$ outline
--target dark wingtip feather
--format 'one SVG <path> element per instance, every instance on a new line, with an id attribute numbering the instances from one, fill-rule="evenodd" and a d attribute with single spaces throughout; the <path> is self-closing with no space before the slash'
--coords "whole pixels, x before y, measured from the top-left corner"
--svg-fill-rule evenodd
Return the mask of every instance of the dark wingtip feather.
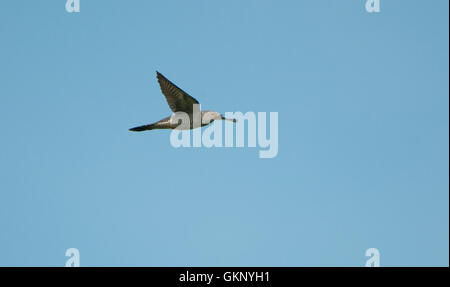
<path id="1" fill-rule="evenodd" d="M 137 132 L 146 131 L 144 130 L 149 130 L 153 129 L 153 125 L 151 124 L 149 125 L 145 125 L 132 128 L 129 129 L 129 131 Z"/>
<path id="2" fill-rule="evenodd" d="M 129 131 L 131 131 L 135 132 L 140 131 L 139 129 L 135 128 L 130 128 Z"/>

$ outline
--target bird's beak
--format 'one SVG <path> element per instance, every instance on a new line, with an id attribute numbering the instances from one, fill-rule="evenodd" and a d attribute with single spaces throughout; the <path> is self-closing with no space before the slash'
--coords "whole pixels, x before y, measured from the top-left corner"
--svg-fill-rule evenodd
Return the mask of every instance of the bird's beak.
<path id="1" fill-rule="evenodd" d="M 233 122 L 237 122 L 237 120 L 235 119 L 230 119 L 226 118 L 222 115 L 221 114 L 222 120 L 232 121 Z"/>

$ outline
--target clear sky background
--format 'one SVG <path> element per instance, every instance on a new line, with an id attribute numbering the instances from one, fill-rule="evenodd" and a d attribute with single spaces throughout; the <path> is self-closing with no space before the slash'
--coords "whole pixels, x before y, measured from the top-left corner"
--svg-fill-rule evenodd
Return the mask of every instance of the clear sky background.
<path id="1" fill-rule="evenodd" d="M 73 247 L 80 249 L 82 266 L 365 266 L 365 250 L 372 247 L 380 249 L 382 266 L 448 266 L 449 262 L 449 14 L 448 0 L 381 1 L 381 14 L 367 14 L 364 0 L 341 1 L 327 0 L 286 1 L 252 0 L 207 1 L 81 0 L 81 13 L 66 13 L 64 0 L 35 1 L 7 0 L 0 4 L 0 266 L 65 266 L 65 249 Z M 275 159 L 259 159 L 258 148 L 173 148 L 169 141 L 170 131 L 129 132 L 127 128 L 156 121 L 171 114 L 156 80 L 156 69 L 203 103 L 202 108 L 224 111 L 279 112 L 279 153 Z"/>

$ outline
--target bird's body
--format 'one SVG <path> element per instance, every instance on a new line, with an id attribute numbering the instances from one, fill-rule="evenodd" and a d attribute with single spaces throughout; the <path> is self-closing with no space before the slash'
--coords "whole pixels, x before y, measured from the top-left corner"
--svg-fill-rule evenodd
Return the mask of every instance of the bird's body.
<path id="1" fill-rule="evenodd" d="M 183 112 L 188 115 L 190 123 L 189 126 L 181 127 L 179 121 L 172 118 L 172 116 L 167 117 L 157 122 L 150 124 L 132 128 L 129 130 L 138 132 L 147 130 L 160 129 L 192 129 L 201 126 L 209 125 L 213 120 L 229 120 L 235 122 L 235 119 L 227 119 L 217 112 L 211 111 L 200 111 L 201 118 L 199 119 L 199 123 L 197 124 L 194 118 L 195 111 L 194 109 L 194 105 L 199 105 L 199 102 L 188 94 L 179 88 L 157 71 L 157 78 L 161 88 L 162 92 L 166 98 L 167 101 L 170 108 L 174 113 Z"/>

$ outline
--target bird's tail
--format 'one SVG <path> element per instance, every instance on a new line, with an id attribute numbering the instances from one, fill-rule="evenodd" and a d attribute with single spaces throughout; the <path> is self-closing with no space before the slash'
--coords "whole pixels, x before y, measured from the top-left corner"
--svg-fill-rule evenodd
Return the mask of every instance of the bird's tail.
<path id="1" fill-rule="evenodd" d="M 149 125 L 145 125 L 136 127 L 129 129 L 129 131 L 139 132 L 149 130 L 151 130 L 155 128 L 155 125 L 153 124 L 147 124 Z"/>

